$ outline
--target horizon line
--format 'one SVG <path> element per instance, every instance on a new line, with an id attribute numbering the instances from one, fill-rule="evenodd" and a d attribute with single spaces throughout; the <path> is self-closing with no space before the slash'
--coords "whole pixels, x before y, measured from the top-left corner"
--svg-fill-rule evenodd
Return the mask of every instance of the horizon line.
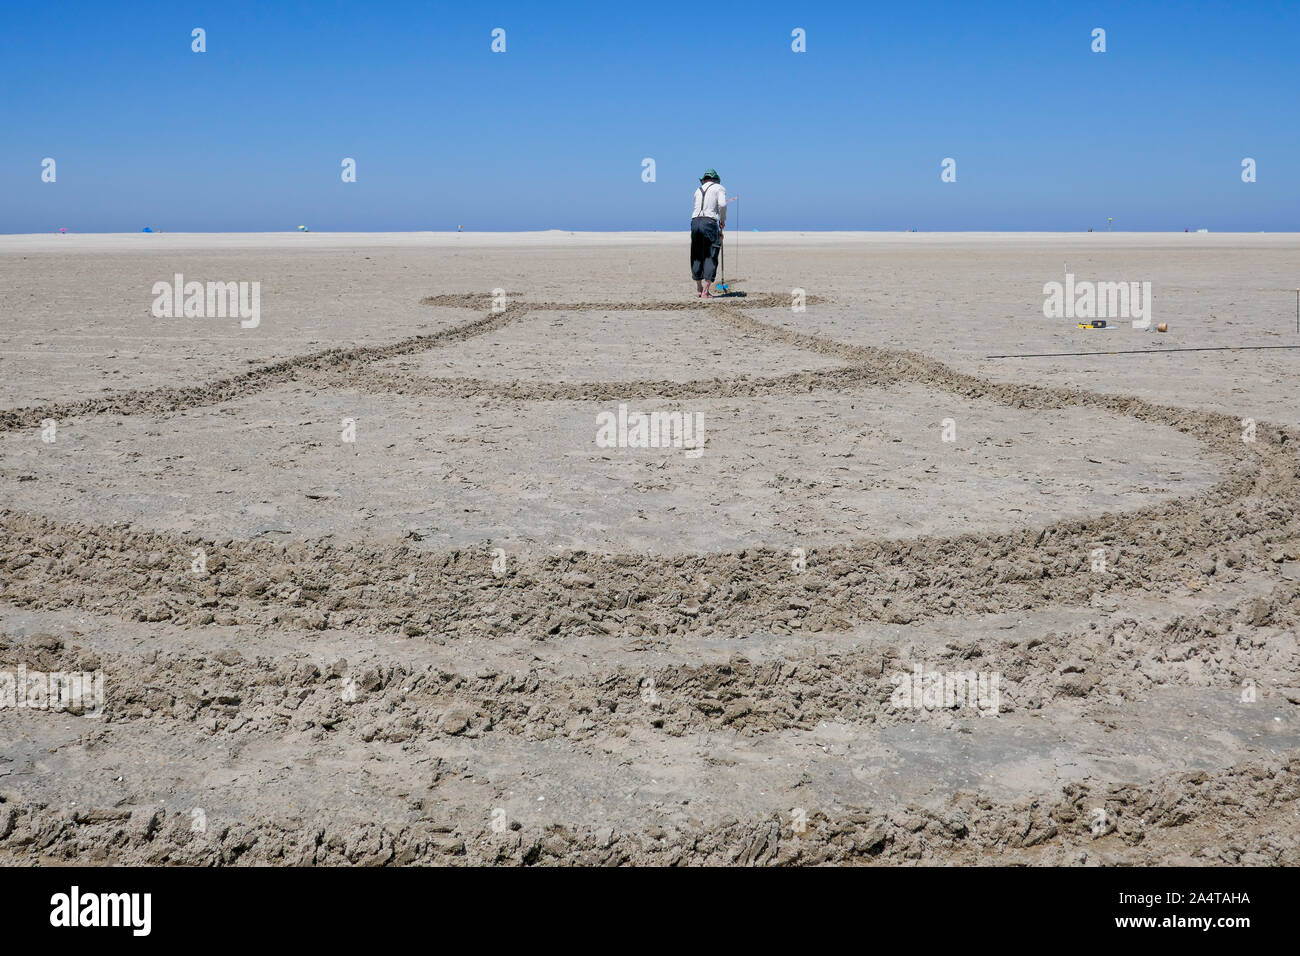
<path id="1" fill-rule="evenodd" d="M 534 229 L 325 229 L 318 230 L 293 228 L 275 229 L 192 229 L 106 230 L 77 230 L 65 229 L 37 232 L 0 232 L 3 237 L 213 235 L 509 235 L 556 233 L 578 235 L 609 235 L 659 233 L 666 234 L 689 233 L 689 228 L 575 229 L 550 227 Z M 1085 229 L 923 229 L 827 227 L 773 227 L 727 230 L 733 234 L 844 233 L 911 234 L 1122 235 L 1300 235 L 1300 228 L 1287 230 L 1271 229 L 1246 230 L 1238 229 L 1115 229 L 1107 230 Z"/>

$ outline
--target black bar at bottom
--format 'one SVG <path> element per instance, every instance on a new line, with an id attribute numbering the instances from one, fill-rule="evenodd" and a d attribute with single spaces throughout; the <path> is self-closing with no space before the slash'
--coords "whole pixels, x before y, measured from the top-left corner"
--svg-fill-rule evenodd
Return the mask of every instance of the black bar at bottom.
<path id="1" fill-rule="evenodd" d="M 130 944 L 258 941 L 259 948 L 274 941 L 373 944 L 377 934 L 408 932 L 435 921 L 442 930 L 496 927 L 522 943 L 519 931 L 544 925 L 552 941 L 599 936 L 612 928 L 650 936 L 721 917 L 731 945 L 749 936 L 761 939 L 785 922 L 802 934 L 819 923 L 818 935 L 838 924 L 869 940 L 902 927 L 932 941 L 1032 939 L 1019 934 L 1044 932 L 1043 940 L 1177 940 L 1180 946 L 1194 936 L 1222 945 L 1243 942 L 1262 929 L 1271 937 L 1296 925 L 1283 869 L 1172 869 L 864 868 L 765 871 L 705 870 L 598 873 L 570 870 L 182 868 L 41 867 L 0 869 L 6 945 L 17 951 L 24 940 L 76 935 L 80 941 L 111 937 Z"/>

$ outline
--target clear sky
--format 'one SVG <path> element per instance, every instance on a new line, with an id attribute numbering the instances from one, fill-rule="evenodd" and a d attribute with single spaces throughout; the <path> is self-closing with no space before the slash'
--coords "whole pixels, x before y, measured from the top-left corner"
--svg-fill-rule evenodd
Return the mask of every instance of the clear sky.
<path id="1" fill-rule="evenodd" d="M 742 229 L 1085 230 L 1113 217 L 1116 230 L 1294 231 L 1300 220 L 1300 2 L 851 2 L 567 3 L 243 2 L 6 2 L 0 15 L 0 232 L 187 231 L 371 230 L 686 229 L 692 191 L 705 167 L 716 167 L 738 204 Z M 356 159 L 357 182 L 341 182 L 343 158 Z M 194 27 L 205 28 L 207 53 L 191 52 Z M 956 182 L 941 182 L 941 161 L 956 160 Z M 506 30 L 506 52 L 492 53 L 492 29 Z M 1257 182 L 1242 182 L 1242 159 L 1255 159 Z M 791 51 L 793 29 L 806 30 L 806 53 Z M 1106 30 L 1106 53 L 1091 52 L 1096 27 Z M 54 184 L 40 180 L 46 156 L 56 162 Z M 642 182 L 644 158 L 655 159 L 656 182 Z"/>

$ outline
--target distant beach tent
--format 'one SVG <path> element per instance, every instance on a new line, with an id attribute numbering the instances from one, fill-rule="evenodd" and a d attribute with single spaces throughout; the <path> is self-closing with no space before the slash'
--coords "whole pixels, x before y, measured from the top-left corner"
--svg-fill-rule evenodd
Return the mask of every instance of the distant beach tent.
<path id="1" fill-rule="evenodd" d="M 310 231 L 306 225 L 299 225 L 297 230 L 304 232 Z"/>
<path id="2" fill-rule="evenodd" d="M 152 233 L 153 231 L 151 227 L 142 227 L 142 233 Z"/>
<path id="3" fill-rule="evenodd" d="M 62 227 L 58 230 L 61 234 L 65 234 L 67 231 L 66 227 Z"/>

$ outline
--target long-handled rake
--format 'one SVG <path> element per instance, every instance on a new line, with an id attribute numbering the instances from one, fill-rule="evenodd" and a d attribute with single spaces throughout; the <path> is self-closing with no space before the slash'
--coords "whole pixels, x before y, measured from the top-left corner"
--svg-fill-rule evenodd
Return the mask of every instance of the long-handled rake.
<path id="1" fill-rule="evenodd" d="M 716 290 L 725 293 L 730 291 L 730 284 L 723 281 L 725 274 L 724 267 L 725 235 L 720 232 L 719 252 L 718 281 L 715 285 Z M 738 205 L 736 205 L 735 228 L 739 231 L 738 216 Z M 727 200 L 728 203 L 736 202 L 740 196 L 736 195 Z M 734 252 L 737 253 L 733 258 L 738 262 L 738 237 Z"/>

